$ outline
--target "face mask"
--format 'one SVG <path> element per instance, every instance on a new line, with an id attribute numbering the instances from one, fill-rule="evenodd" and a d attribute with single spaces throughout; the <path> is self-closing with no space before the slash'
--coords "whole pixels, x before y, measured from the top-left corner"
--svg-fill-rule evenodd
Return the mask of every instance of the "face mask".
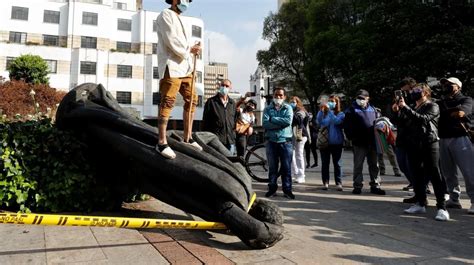
<path id="1" fill-rule="evenodd" d="M 291 105 L 290 106 L 294 109 L 296 108 L 297 104 L 293 102 L 289 104 Z"/>
<path id="2" fill-rule="evenodd" d="M 454 89 L 453 85 L 446 85 L 442 87 L 442 91 L 441 91 L 443 95 L 450 95 L 452 94 Z"/>
<path id="3" fill-rule="evenodd" d="M 283 104 L 284 100 L 285 99 L 282 99 L 274 98 L 274 104 L 280 106 Z"/>
<path id="4" fill-rule="evenodd" d="M 177 7 L 181 13 L 185 12 L 187 9 L 189 5 L 189 2 L 186 0 L 182 0 L 179 2 L 181 3 L 177 5 Z"/>
<path id="5" fill-rule="evenodd" d="M 356 103 L 361 107 L 365 107 L 367 104 L 367 100 L 357 99 L 356 98 Z"/>
<path id="6" fill-rule="evenodd" d="M 329 108 L 329 109 L 333 110 L 336 106 L 336 103 L 334 102 L 328 102 L 327 104 Z"/>
<path id="7" fill-rule="evenodd" d="M 410 96 L 413 101 L 417 101 L 422 98 L 422 92 L 412 92 L 410 95 Z"/>
<path id="8" fill-rule="evenodd" d="M 221 86 L 219 90 L 219 93 L 224 96 L 226 96 L 229 92 L 229 88 L 222 86 Z"/>

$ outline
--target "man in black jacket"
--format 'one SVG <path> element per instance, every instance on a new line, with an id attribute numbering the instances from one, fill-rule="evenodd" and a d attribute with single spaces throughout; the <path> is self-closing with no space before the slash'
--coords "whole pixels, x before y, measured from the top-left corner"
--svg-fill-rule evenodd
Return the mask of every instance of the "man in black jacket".
<path id="1" fill-rule="evenodd" d="M 440 144 L 440 161 L 441 171 L 446 180 L 450 197 L 446 204 L 447 208 L 462 208 L 459 201 L 460 193 L 460 187 L 458 181 L 457 173 L 458 167 L 462 173 L 465 181 L 466 191 L 471 201 L 471 207 L 468 211 L 469 214 L 474 214 L 474 148 L 472 143 L 469 138 L 465 128 L 470 128 L 474 127 L 472 114 L 473 110 L 472 98 L 466 96 L 461 93 L 462 83 L 458 78 L 451 77 L 447 79 L 444 78 L 439 81 L 442 86 L 443 98 L 437 102 L 440 108 L 439 130 Z"/>
<path id="2" fill-rule="evenodd" d="M 219 89 L 217 94 L 207 100 L 204 107 L 203 120 L 203 130 L 211 132 L 217 135 L 219 139 L 233 156 L 235 148 L 235 142 L 236 136 L 235 132 L 236 110 L 236 102 L 228 96 L 228 94 L 232 87 L 230 80 L 226 79 L 221 81 Z"/>

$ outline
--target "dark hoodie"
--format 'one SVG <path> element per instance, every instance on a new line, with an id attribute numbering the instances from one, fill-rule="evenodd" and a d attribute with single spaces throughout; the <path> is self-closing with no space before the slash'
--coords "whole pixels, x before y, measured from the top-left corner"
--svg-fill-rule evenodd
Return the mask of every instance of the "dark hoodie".
<path id="1" fill-rule="evenodd" d="M 442 99 L 437 101 L 440 108 L 439 130 L 438 132 L 440 138 L 454 138 L 466 136 L 467 134 L 464 128 L 462 127 L 461 122 L 465 123 L 470 128 L 474 127 L 472 114 L 473 110 L 472 98 L 464 95 L 460 92 L 451 97 L 446 97 Z M 451 113 L 455 112 L 458 111 L 463 111 L 466 115 L 461 119 L 451 117 Z"/>

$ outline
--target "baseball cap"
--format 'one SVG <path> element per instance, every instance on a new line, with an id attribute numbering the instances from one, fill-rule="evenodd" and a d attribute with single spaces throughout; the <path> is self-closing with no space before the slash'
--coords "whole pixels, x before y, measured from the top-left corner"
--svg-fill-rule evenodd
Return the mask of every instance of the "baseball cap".
<path id="1" fill-rule="evenodd" d="M 462 83 L 458 78 L 454 77 L 448 77 L 450 78 L 445 79 L 447 78 L 442 78 L 440 81 L 440 83 L 443 83 L 447 81 L 447 82 L 458 85 L 460 89 L 462 87 Z"/>
<path id="2" fill-rule="evenodd" d="M 369 92 L 363 89 L 361 89 L 357 92 L 357 96 L 360 96 L 369 97 Z"/>

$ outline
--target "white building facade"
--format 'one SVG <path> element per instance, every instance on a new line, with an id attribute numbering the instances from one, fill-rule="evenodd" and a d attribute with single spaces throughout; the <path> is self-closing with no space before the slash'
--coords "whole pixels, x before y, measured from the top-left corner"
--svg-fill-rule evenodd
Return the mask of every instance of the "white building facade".
<path id="1" fill-rule="evenodd" d="M 261 123 L 264 109 L 266 105 L 267 99 L 268 97 L 272 97 L 273 93 L 270 88 L 271 87 L 270 83 L 271 77 L 262 66 L 259 65 L 256 70 L 254 74 L 250 76 L 250 92 L 252 93 L 252 97 L 257 103 L 257 107 L 255 113 L 257 120 L 257 125 L 259 126 L 263 125 Z"/>
<path id="2" fill-rule="evenodd" d="M 50 69 L 50 85 L 58 89 L 68 91 L 78 85 L 87 82 L 100 83 L 115 96 L 121 105 L 145 119 L 153 119 L 157 117 L 159 96 L 158 61 L 156 53 L 157 34 L 155 21 L 159 13 L 143 10 L 141 0 L 1 0 L 0 5 L 0 75 L 8 77 L 7 66 L 10 61 L 23 54 L 39 55 L 48 62 Z M 196 18 L 183 16 L 182 19 L 190 44 L 199 41 L 203 44 L 203 20 Z M 199 97 L 199 104 L 196 114 L 196 120 L 201 120 L 204 94 L 203 73 L 204 65 L 200 57 L 196 64 L 196 75 L 201 78 L 196 78 L 196 92 Z M 182 107 L 176 107 L 171 114 L 171 119 L 182 120 Z M 179 95 L 175 106 L 183 106 L 183 100 Z"/>

